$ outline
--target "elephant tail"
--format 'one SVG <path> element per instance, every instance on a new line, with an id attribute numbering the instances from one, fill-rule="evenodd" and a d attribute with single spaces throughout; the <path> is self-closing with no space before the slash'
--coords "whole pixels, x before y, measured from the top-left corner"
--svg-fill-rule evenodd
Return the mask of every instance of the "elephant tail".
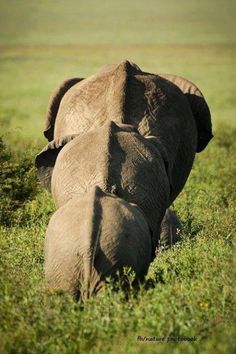
<path id="1" fill-rule="evenodd" d="M 102 287 L 101 274 L 96 270 L 95 265 L 95 260 L 99 253 L 99 243 L 101 232 L 102 216 L 102 212 L 101 199 L 105 193 L 97 186 L 93 189 L 93 193 L 89 197 L 89 203 L 87 216 L 84 225 L 84 232 L 83 243 L 81 246 L 81 252 L 83 267 L 83 282 L 81 290 L 81 298 L 87 298 L 94 293 L 95 293 Z"/>
<path id="2" fill-rule="evenodd" d="M 47 141 L 52 141 L 54 138 L 54 129 L 56 118 L 59 108 L 62 99 L 66 92 L 73 86 L 84 79 L 80 78 L 73 78 L 65 81 L 61 83 L 61 84 L 55 91 L 52 95 L 49 102 L 47 110 L 45 126 L 44 132 L 44 136 L 49 140 Z"/>

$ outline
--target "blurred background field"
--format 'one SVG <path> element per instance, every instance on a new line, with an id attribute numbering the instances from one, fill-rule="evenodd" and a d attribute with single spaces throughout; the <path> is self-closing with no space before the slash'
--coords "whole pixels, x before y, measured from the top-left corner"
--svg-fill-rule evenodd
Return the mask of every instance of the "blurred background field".
<path id="1" fill-rule="evenodd" d="M 74 1 L 15 1 L 0 1 L 0 41 L 1 77 L 0 81 L 1 117 L 1 128 L 13 138 L 17 136 L 26 139 L 42 139 L 43 120 L 49 95 L 62 80 L 76 76 L 86 77 L 94 73 L 106 63 L 117 63 L 124 59 L 128 59 L 136 63 L 143 69 L 154 73 L 167 72 L 183 75 L 200 86 L 210 105 L 214 122 L 221 121 L 236 125 L 233 109 L 236 103 L 234 91 L 236 79 L 235 67 L 236 61 L 236 24 L 235 17 L 236 3 L 232 1 L 213 0 L 203 1 L 174 0 L 162 1 L 155 0 L 139 1 L 106 1 L 102 0 Z"/>
<path id="2" fill-rule="evenodd" d="M 0 263 L 0 351 L 4 353 L 72 353 L 82 352 L 101 353 L 109 352 L 118 353 L 234 353 L 236 348 L 232 327 L 235 322 L 234 271 L 233 249 L 235 232 L 236 124 L 235 110 L 236 104 L 235 88 L 236 84 L 236 2 L 229 0 L 166 0 L 126 1 L 86 0 L 52 1 L 48 0 L 28 1 L 0 1 L 0 189 L 1 254 Z M 75 76 L 86 77 L 94 73 L 106 63 L 117 63 L 126 58 L 139 65 L 143 70 L 155 73 L 164 72 L 184 76 L 198 85 L 203 92 L 211 110 L 215 137 L 205 151 L 197 156 L 193 170 L 186 186 L 174 205 L 183 224 L 185 238 L 182 245 L 163 254 L 152 265 L 148 278 L 154 285 L 150 288 L 142 290 L 137 296 L 131 288 L 128 302 L 121 291 L 111 292 L 112 284 L 102 299 L 92 299 L 83 305 L 78 305 L 64 294 L 49 293 L 45 288 L 43 270 L 43 242 L 46 226 L 54 207 L 50 198 L 37 183 L 33 166 L 34 155 L 47 143 L 42 134 L 47 103 L 51 93 L 63 80 Z M 198 339 L 196 343 L 161 344 L 136 342 L 137 335 L 158 336 L 196 335 Z"/>

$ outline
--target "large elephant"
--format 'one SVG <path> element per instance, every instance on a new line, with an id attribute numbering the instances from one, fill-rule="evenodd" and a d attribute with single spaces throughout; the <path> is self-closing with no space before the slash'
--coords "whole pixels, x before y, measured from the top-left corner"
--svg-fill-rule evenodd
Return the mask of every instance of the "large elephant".
<path id="1" fill-rule="evenodd" d="M 50 287 L 57 289 L 63 289 L 74 295 L 78 298 L 83 298 L 99 291 L 103 285 L 106 276 L 111 276 L 115 277 L 117 272 L 122 272 L 124 266 L 130 267 L 135 273 L 137 279 L 142 280 L 147 272 L 151 259 L 151 238 L 148 226 L 144 216 L 137 206 L 129 203 L 115 196 L 105 193 L 100 188 L 96 187 L 82 197 L 73 198 L 57 210 L 50 220 L 46 234 L 45 247 L 45 268 L 46 278 Z"/>
<path id="2" fill-rule="evenodd" d="M 169 181 L 164 159 L 161 152 L 150 140 L 142 137 L 134 127 L 122 124 L 118 125 L 111 120 L 98 129 L 93 129 L 83 134 L 69 136 L 63 139 L 57 139 L 51 142 L 47 146 L 36 158 L 36 163 L 39 178 L 46 188 L 51 191 L 55 203 L 58 208 L 64 205 L 72 198 L 78 198 L 91 191 L 96 185 L 103 191 L 116 195 L 130 203 L 135 203 L 142 211 L 146 218 L 152 234 L 153 246 L 153 253 L 158 244 L 160 232 L 160 225 L 168 205 L 170 190 Z"/>
<path id="3" fill-rule="evenodd" d="M 190 172 L 196 152 L 203 150 L 212 137 L 210 113 L 206 101 L 195 85 L 182 78 L 165 74 L 155 75 L 143 72 L 134 64 L 126 61 L 118 65 L 107 66 L 97 74 L 87 79 L 72 79 L 64 82 L 54 95 L 49 105 L 45 135 L 50 142 L 36 158 L 36 164 L 41 182 L 51 192 L 58 209 L 49 223 L 45 247 L 47 277 L 53 286 L 64 288 L 75 294 L 81 289 L 80 281 L 85 282 L 86 295 L 98 290 L 105 275 L 113 274 L 111 259 L 121 260 L 113 266 L 115 271 L 126 265 L 134 269 L 139 279 L 143 277 L 158 245 L 178 241 L 178 221 L 167 209 L 182 189 Z M 125 230 L 129 230 L 129 237 L 133 242 L 121 257 L 120 251 L 126 247 Z M 137 261 L 143 249 L 145 256 L 137 267 Z M 100 262 L 109 266 L 101 267 Z M 174 239 L 172 230 L 176 231 Z"/>
<path id="4" fill-rule="evenodd" d="M 107 66 L 98 73 L 86 79 L 77 78 L 66 81 L 62 84 L 52 97 L 49 105 L 44 134 L 49 141 L 73 134 L 81 134 L 93 129 L 97 129 L 110 119 L 118 124 L 129 124 L 134 126 L 142 136 L 149 137 L 162 153 L 168 170 L 168 174 L 171 190 L 168 204 L 170 205 L 182 189 L 190 172 L 196 152 L 202 151 L 212 137 L 210 112 L 207 104 L 201 92 L 194 84 L 183 78 L 177 76 L 165 74 L 156 75 L 144 72 L 136 65 L 126 61 L 116 65 Z"/>

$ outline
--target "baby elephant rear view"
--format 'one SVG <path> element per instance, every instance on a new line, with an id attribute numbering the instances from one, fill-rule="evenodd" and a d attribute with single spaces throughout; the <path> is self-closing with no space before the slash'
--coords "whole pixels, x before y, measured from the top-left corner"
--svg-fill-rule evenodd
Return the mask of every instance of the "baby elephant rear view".
<path id="1" fill-rule="evenodd" d="M 144 216 L 137 206 L 131 204 L 115 196 L 102 192 L 100 188 L 96 187 L 93 191 L 87 193 L 81 198 L 73 198 L 60 208 L 56 212 L 51 219 L 47 231 L 45 245 L 45 265 L 46 277 L 49 283 L 50 287 L 66 290 L 78 297 L 87 297 L 93 293 L 97 293 L 101 288 L 106 276 L 115 276 L 119 270 L 121 273 L 124 266 L 131 267 L 135 272 L 138 278 L 142 279 L 147 272 L 151 259 L 151 236 Z"/>

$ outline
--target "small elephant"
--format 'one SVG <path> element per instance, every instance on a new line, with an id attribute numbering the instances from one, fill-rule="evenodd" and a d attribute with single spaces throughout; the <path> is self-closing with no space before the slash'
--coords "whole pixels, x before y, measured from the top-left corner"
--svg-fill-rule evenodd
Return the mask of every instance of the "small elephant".
<path id="1" fill-rule="evenodd" d="M 64 139 L 59 139 L 49 143 L 47 147 L 36 157 L 36 164 L 38 171 L 38 175 L 45 187 L 51 190 L 54 201 L 58 208 L 66 204 L 70 199 L 75 197 L 79 198 L 89 192 L 96 186 L 105 192 L 114 194 L 130 203 L 134 203 L 141 209 L 145 216 L 152 233 L 153 245 L 154 250 L 158 245 L 161 222 L 168 204 L 170 191 L 169 181 L 164 159 L 160 151 L 150 140 L 142 137 L 133 126 L 119 125 L 112 121 L 109 121 L 97 130 L 94 129 L 86 133 L 76 136 L 70 136 Z"/>
<path id="2" fill-rule="evenodd" d="M 122 274 L 123 266 L 129 267 L 135 272 L 137 280 L 142 280 L 147 272 L 151 259 L 151 236 L 144 216 L 138 207 L 112 195 L 103 192 L 99 187 L 95 187 L 81 198 L 72 198 L 55 212 L 50 221 L 47 230 L 45 244 L 45 272 L 49 287 L 56 289 L 63 289 L 78 298 L 85 298 L 100 291 L 107 276 L 115 277 L 118 271 Z"/>
<path id="3" fill-rule="evenodd" d="M 76 78 L 66 81 L 62 84 L 52 97 L 49 106 L 46 121 L 46 127 L 44 133 L 48 140 L 59 139 L 72 134 L 81 134 L 93 129 L 97 130 L 106 122 L 112 120 L 118 124 L 128 124 L 134 126 L 142 136 L 148 137 L 162 150 L 162 154 L 165 158 L 171 190 L 169 198 L 169 205 L 173 202 L 183 187 L 191 170 L 195 154 L 203 150 L 212 137 L 211 118 L 208 106 L 201 92 L 194 84 L 183 78 L 177 76 L 165 74 L 156 75 L 144 72 L 136 65 L 127 61 L 118 64 L 107 66 L 96 74 L 86 79 Z"/>

